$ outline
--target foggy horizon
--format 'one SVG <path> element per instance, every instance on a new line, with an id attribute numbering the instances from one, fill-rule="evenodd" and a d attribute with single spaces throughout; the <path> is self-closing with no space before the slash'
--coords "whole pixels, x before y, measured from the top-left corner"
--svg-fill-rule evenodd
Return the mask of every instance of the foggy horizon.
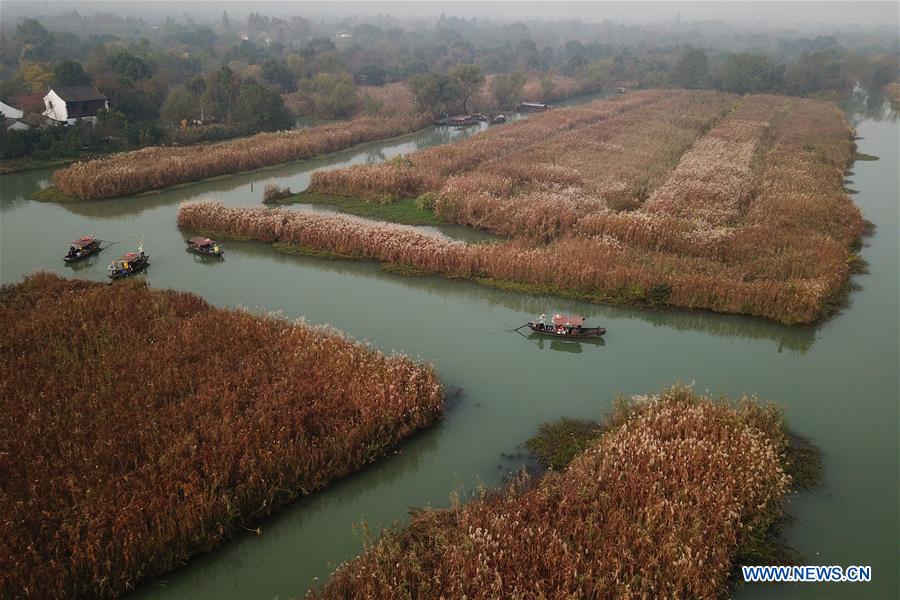
<path id="1" fill-rule="evenodd" d="M 36 3 L 17 0 L 3 3 L 0 22 L 32 16 L 55 15 L 74 10 L 84 14 L 107 13 L 151 20 L 168 16 L 188 16 L 202 21 L 218 19 L 221 9 L 239 17 L 253 12 L 274 16 L 301 16 L 314 19 L 347 19 L 380 17 L 406 21 L 438 18 L 442 16 L 503 22 L 532 21 L 561 22 L 576 20 L 587 23 L 615 22 L 641 25 L 714 22 L 779 30 L 829 28 L 838 30 L 845 29 L 897 27 L 900 22 L 900 4 L 893 2 L 822 2 L 816 1 L 704 2 L 654 1 L 622 2 L 378 2 L 369 0 L 346 2 L 243 2 L 239 0 L 226 0 L 222 2 L 155 2 L 124 0 L 91 1 L 63 0 Z"/>

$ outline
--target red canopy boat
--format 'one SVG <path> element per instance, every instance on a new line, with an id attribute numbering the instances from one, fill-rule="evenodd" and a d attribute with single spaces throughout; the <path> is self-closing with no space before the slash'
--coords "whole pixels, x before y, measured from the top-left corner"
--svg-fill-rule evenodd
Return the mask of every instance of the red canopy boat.
<path id="1" fill-rule="evenodd" d="M 108 276 L 112 279 L 119 279 L 127 277 L 136 273 L 146 268 L 149 262 L 149 256 L 144 253 L 142 243 L 138 253 L 130 252 L 117 258 L 108 268 Z"/>
<path id="2" fill-rule="evenodd" d="M 602 327 L 584 327 L 585 318 L 578 315 L 572 315 L 554 314 L 550 324 L 545 323 L 546 315 L 541 315 L 537 321 L 531 321 L 526 324 L 532 331 L 544 335 L 555 337 L 572 339 L 600 337 L 606 333 L 606 329 Z"/>
<path id="3" fill-rule="evenodd" d="M 222 256 L 223 253 L 218 243 L 206 237 L 200 236 L 195 236 L 186 241 L 188 250 L 195 253 L 208 256 L 213 256 L 217 257 Z"/>
<path id="4" fill-rule="evenodd" d="M 62 259 L 68 263 L 80 260 L 96 253 L 102 250 L 101 245 L 101 241 L 91 236 L 83 236 L 70 243 L 70 247 L 68 253 Z"/>

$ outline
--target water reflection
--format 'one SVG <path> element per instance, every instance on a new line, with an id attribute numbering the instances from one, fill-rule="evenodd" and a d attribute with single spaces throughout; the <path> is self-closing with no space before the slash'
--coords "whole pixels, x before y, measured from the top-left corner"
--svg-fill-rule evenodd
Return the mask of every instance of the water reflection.
<path id="1" fill-rule="evenodd" d="M 854 127 L 866 120 L 872 120 L 890 123 L 900 121 L 900 113 L 887 100 L 881 90 L 870 91 L 857 87 L 841 104 L 842 109 L 847 115 L 848 119 Z"/>
<path id="2" fill-rule="evenodd" d="M 76 273 L 80 271 L 84 271 L 92 269 L 95 265 L 101 261 L 100 252 L 96 253 L 77 261 L 63 263 L 66 269 Z"/>
<path id="3" fill-rule="evenodd" d="M 194 263 L 206 266 L 210 266 L 219 265 L 225 262 L 225 258 L 224 254 L 217 256 L 203 255 L 193 252 L 189 249 L 185 249 L 185 253 L 189 254 L 192 258 Z"/>
<path id="4" fill-rule="evenodd" d="M 548 349 L 552 351 L 565 352 L 579 354 L 586 350 L 590 351 L 601 348 L 606 345 L 606 341 L 602 337 L 576 340 L 570 339 L 548 338 L 537 333 L 533 333 L 524 337 L 533 343 L 541 350 Z"/>
<path id="5" fill-rule="evenodd" d="M 231 242 L 230 249 L 278 264 L 301 264 L 336 273 L 374 279 L 389 278 L 398 285 L 444 298 L 464 296 L 487 308 L 496 304 L 522 313 L 522 321 L 504 324 L 509 330 L 538 315 L 558 312 L 581 314 L 589 321 L 601 326 L 608 320 L 632 320 L 646 322 L 656 327 L 681 331 L 692 331 L 722 337 L 753 340 L 771 341 L 777 344 L 778 353 L 786 350 L 803 355 L 812 348 L 816 340 L 816 329 L 811 327 L 789 327 L 752 317 L 718 314 L 706 311 L 672 310 L 660 310 L 591 304 L 549 295 L 527 295 L 515 293 L 465 280 L 451 280 L 437 276 L 409 276 L 385 273 L 376 262 L 341 260 L 329 260 L 279 253 L 268 244 L 257 242 Z"/>

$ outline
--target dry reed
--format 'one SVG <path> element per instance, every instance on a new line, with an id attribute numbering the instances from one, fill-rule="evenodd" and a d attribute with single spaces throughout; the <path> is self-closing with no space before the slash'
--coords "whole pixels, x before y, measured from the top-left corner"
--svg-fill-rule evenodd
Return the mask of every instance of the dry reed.
<path id="1" fill-rule="evenodd" d="M 369 463 L 403 438 L 434 422 L 442 413 L 442 389 L 433 369 L 402 356 L 386 356 L 331 329 L 212 307 L 193 294 L 150 290 L 139 280 L 108 286 L 37 274 L 0 293 L 0 320 L 4 333 L 0 342 L 0 514 L 5 525 L 0 548 L 0 597 L 112 597 L 133 588 L 140 581 L 176 567 L 192 555 L 210 549 L 254 521 L 299 496 L 313 492 Z"/>
<path id="2" fill-rule="evenodd" d="M 263 203 L 273 203 L 293 195 L 289 187 L 283 187 L 273 184 L 268 184 L 264 186 L 263 199 Z"/>
<path id="3" fill-rule="evenodd" d="M 479 250 L 472 262 L 481 277 L 506 279 L 585 298 L 659 304 L 759 315 L 787 323 L 808 323 L 825 316 L 847 285 L 852 250 L 863 230 L 862 216 L 843 190 L 843 172 L 853 155 L 852 131 L 840 111 L 830 103 L 765 95 L 740 98 L 712 92 L 650 91 L 575 108 L 551 112 L 456 143 L 415 153 L 395 163 L 313 173 L 314 191 L 376 199 L 433 194 L 436 215 L 447 221 L 487 229 L 517 241 Z"/>
<path id="4" fill-rule="evenodd" d="M 78 199 L 97 199 L 119 197 L 169 187 L 174 185 L 311 157 L 340 150 L 359 143 L 400 135 L 420 128 L 427 124 L 427 118 L 417 114 L 399 117 L 359 117 L 349 121 L 296 130 L 260 134 L 215 144 L 178 147 L 150 147 L 109 157 L 75 164 L 54 174 L 53 181 L 63 194 Z"/>
<path id="5" fill-rule="evenodd" d="M 630 408 L 615 415 L 608 431 L 559 473 L 550 473 L 537 482 L 517 481 L 504 490 L 481 493 L 467 503 L 443 510 L 425 510 L 414 513 L 408 526 L 385 530 L 377 542 L 368 541 L 363 555 L 339 566 L 321 589 L 311 591 L 311 597 L 336 598 L 671 598 L 717 598 L 723 595 L 739 552 L 764 535 L 781 512 L 783 500 L 792 482 L 785 472 L 786 435 L 781 414 L 748 398 L 738 407 L 697 395 L 685 387 L 673 387 L 656 396 L 634 400 Z"/>

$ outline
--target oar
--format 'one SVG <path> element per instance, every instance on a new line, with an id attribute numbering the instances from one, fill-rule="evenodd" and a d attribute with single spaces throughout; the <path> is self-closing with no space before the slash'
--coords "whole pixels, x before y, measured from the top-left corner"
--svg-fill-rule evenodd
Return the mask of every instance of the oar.
<path id="1" fill-rule="evenodd" d="M 521 327 L 514 330 L 514 331 L 531 343 L 534 343 L 540 347 L 540 341 L 535 339 L 530 338 L 529 336 L 525 334 L 520 331 Z"/>

